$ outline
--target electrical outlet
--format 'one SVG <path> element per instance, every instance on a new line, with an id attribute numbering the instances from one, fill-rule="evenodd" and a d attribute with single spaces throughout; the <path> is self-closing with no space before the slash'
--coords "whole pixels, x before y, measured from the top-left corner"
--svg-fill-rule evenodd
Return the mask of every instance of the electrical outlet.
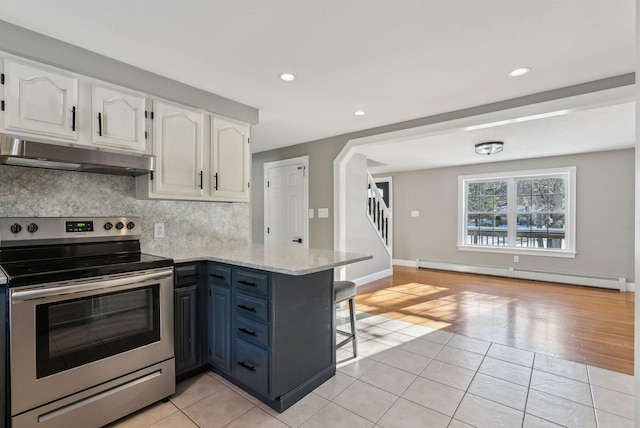
<path id="1" fill-rule="evenodd" d="M 517 263 L 519 262 L 519 257 L 518 255 L 514 255 L 514 262 Z"/>
<path id="2" fill-rule="evenodd" d="M 164 223 L 155 223 L 154 226 L 154 238 L 164 238 Z"/>

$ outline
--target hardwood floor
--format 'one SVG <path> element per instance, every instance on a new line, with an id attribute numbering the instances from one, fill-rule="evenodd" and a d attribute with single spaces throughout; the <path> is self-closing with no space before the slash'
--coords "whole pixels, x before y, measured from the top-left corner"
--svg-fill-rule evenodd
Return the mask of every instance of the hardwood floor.
<path id="1" fill-rule="evenodd" d="M 358 287 L 356 305 L 359 310 L 510 346 L 533 351 L 628 374 L 633 374 L 634 322 L 634 294 L 600 289 L 468 274 L 395 266 L 393 275 Z"/>

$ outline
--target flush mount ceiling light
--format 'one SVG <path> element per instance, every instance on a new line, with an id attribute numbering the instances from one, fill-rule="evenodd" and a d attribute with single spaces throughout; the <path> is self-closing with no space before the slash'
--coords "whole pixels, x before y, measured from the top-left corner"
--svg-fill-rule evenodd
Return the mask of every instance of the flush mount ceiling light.
<path id="1" fill-rule="evenodd" d="M 489 155 L 497 153 L 503 151 L 503 142 L 495 141 L 489 142 L 479 143 L 475 145 L 475 152 L 479 154 L 485 155 Z"/>
<path id="2" fill-rule="evenodd" d="M 508 74 L 509 77 L 517 77 L 522 76 L 530 72 L 530 68 L 526 67 L 521 67 L 513 70 L 509 73 Z"/>
<path id="3" fill-rule="evenodd" d="M 361 110 L 359 110 L 354 112 L 354 115 L 358 116 L 362 116 L 366 114 L 365 111 Z"/>
<path id="4" fill-rule="evenodd" d="M 294 80 L 296 78 L 294 74 L 290 73 L 283 73 L 280 75 L 280 79 L 286 82 L 290 82 Z"/>

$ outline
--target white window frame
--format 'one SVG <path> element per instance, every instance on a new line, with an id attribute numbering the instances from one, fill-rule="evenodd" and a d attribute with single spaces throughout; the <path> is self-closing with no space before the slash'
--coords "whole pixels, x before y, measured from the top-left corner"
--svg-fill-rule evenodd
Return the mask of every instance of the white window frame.
<path id="1" fill-rule="evenodd" d="M 468 175 L 458 176 L 458 250 L 491 253 L 544 256 L 570 258 L 575 258 L 577 253 L 575 244 L 576 238 L 576 166 L 546 169 Z M 467 226 L 466 216 L 467 204 L 466 183 L 475 181 L 502 180 L 508 181 L 508 218 L 510 242 L 515 243 L 516 206 L 515 179 L 522 178 L 536 178 L 546 176 L 562 176 L 566 179 L 565 212 L 565 249 L 543 248 L 527 248 L 511 246 L 489 246 L 466 244 Z"/>

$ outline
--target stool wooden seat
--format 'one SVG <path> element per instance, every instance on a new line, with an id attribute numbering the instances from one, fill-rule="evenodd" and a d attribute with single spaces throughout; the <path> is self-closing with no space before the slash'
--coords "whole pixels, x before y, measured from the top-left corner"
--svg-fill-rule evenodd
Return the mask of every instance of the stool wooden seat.
<path id="1" fill-rule="evenodd" d="M 355 309 L 354 300 L 356 293 L 356 284 L 351 281 L 334 281 L 334 300 L 336 305 L 348 299 L 349 307 L 350 321 L 351 331 L 349 332 L 338 330 L 336 327 L 336 333 L 346 336 L 346 338 L 340 342 L 336 344 L 336 350 L 350 342 L 352 343 L 353 354 L 354 358 L 357 356 L 357 341 L 355 319 Z"/>

